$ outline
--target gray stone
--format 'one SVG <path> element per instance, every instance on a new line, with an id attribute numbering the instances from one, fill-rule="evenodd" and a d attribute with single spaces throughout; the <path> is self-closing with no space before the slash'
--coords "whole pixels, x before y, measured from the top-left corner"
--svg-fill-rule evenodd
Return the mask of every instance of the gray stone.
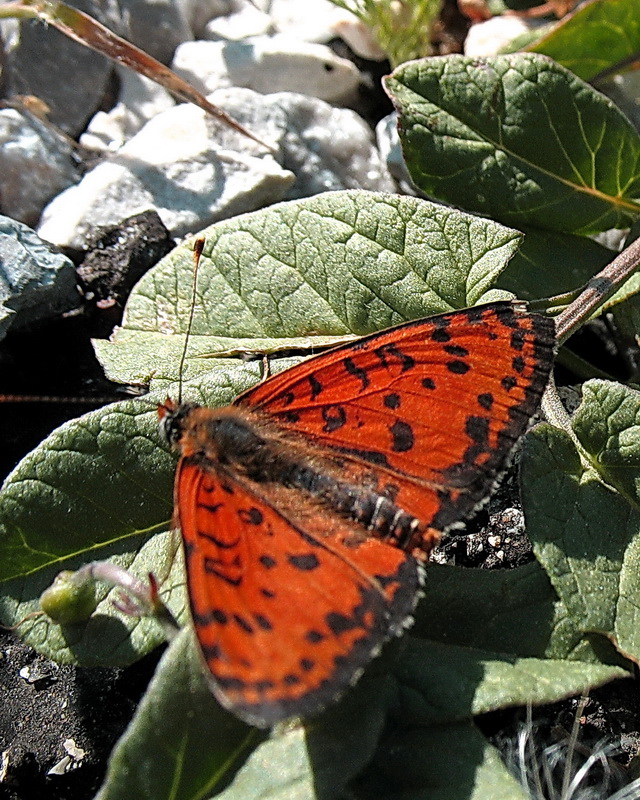
<path id="1" fill-rule="evenodd" d="M 15 108 L 0 109 L 0 211 L 17 220 L 32 225 L 36 224 L 45 205 L 58 193 L 79 180 L 79 174 L 75 164 L 73 150 L 68 140 L 29 112 Z"/>
<path id="2" fill-rule="evenodd" d="M 207 24 L 202 38 L 212 40 L 239 40 L 272 32 L 272 23 L 269 15 L 259 10 L 252 3 L 247 2 L 236 11 L 224 16 L 219 16 L 211 20 Z"/>
<path id="3" fill-rule="evenodd" d="M 301 40 L 312 42 L 326 42 L 335 36 L 334 26 L 337 21 L 344 18 L 344 11 L 336 6 L 329 0 L 282 0 L 269 0 L 267 7 L 276 30 Z"/>
<path id="4" fill-rule="evenodd" d="M 283 146 L 282 166 L 296 174 L 296 182 L 287 195 L 289 199 L 311 196 L 321 192 L 353 188 L 393 192 L 396 187 L 374 144 L 370 127 L 352 110 L 333 107 L 319 99 L 298 94 L 282 92 L 267 96 L 269 101 L 287 113 L 287 131 Z"/>
<path id="5" fill-rule="evenodd" d="M 7 217 L 0 216 L 0 340 L 12 325 L 20 325 L 55 316 L 78 306 L 81 298 L 76 283 L 76 276 L 73 262 L 41 240 L 32 229 Z"/>
<path id="6" fill-rule="evenodd" d="M 277 150 L 275 157 L 282 167 L 295 173 L 295 182 L 286 194 L 287 199 L 311 196 L 320 192 L 350 188 L 358 188 L 376 191 L 396 191 L 395 184 L 375 146 L 370 128 L 355 112 L 347 109 L 335 108 L 319 99 L 288 92 L 260 95 L 248 89 L 231 88 L 219 90 L 211 95 L 211 100 L 263 140 L 273 144 Z"/>
<path id="7" fill-rule="evenodd" d="M 184 0 L 107 0 L 102 0 L 100 10 L 100 20 L 111 30 L 143 50 L 163 63 L 168 64 L 171 60 L 177 45 L 194 38 Z"/>
<path id="8" fill-rule="evenodd" d="M 70 136 L 75 137 L 84 129 L 87 121 L 99 106 L 104 96 L 112 70 L 112 64 L 107 58 L 72 40 L 51 26 L 47 26 L 37 21 L 29 21 L 18 24 L 0 24 L 6 46 L 5 96 L 20 95 L 33 95 L 45 102 L 50 109 L 49 120 Z M 97 10 L 89 0 L 79 0 L 75 5 L 90 14 Z"/>

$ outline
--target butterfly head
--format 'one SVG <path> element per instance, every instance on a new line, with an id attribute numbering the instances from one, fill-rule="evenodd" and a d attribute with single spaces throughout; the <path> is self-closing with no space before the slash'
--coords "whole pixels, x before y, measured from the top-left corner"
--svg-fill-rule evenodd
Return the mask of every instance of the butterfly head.
<path id="1" fill-rule="evenodd" d="M 178 446 L 183 435 L 186 419 L 193 410 L 198 407 L 197 404 L 181 402 L 179 403 L 167 397 L 164 403 L 158 405 L 157 411 L 160 424 L 160 428 L 161 432 L 168 444 L 175 447 Z"/>

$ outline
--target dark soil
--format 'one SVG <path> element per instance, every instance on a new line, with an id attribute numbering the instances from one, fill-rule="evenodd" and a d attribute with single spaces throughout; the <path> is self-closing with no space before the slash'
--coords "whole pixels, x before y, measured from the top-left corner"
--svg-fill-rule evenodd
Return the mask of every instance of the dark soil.
<path id="1" fill-rule="evenodd" d="M 55 663 L 37 654 L 10 632 L 0 631 L 0 690 L 3 700 L 0 706 L 0 749 L 4 756 L 0 768 L 0 797 L 4 800 L 88 800 L 96 793 L 103 779 L 109 753 L 129 722 L 155 668 L 159 655 L 155 653 L 127 669 L 83 669 Z"/>

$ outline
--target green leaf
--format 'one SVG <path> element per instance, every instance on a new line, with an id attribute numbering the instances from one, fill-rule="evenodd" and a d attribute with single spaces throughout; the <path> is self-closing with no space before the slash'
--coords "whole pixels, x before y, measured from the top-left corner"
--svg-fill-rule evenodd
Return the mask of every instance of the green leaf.
<path id="1" fill-rule="evenodd" d="M 104 783 L 96 796 L 96 800 L 180 800 L 206 799 L 225 778 L 241 754 L 259 741 L 258 733 L 221 708 L 214 699 L 205 679 L 201 660 L 190 629 L 185 629 L 178 635 L 162 658 L 132 721 L 111 754 Z"/>
<path id="2" fill-rule="evenodd" d="M 522 491 L 528 531 L 536 554 L 573 621 L 585 640 L 599 634 L 610 638 L 622 654 L 635 660 L 640 657 L 637 609 L 640 605 L 640 517 L 637 494 L 640 445 L 635 419 L 640 416 L 640 393 L 606 381 L 589 381 L 584 388 L 583 401 L 572 423 L 580 444 L 579 449 L 566 433 L 547 425 L 539 426 L 526 440 L 522 463 Z"/>
<path id="3" fill-rule="evenodd" d="M 615 257 L 616 253 L 589 238 L 524 227 L 525 239 L 518 251 L 497 280 L 496 286 L 513 293 L 518 297 L 525 300 L 539 299 L 574 291 L 583 285 Z M 628 295 L 629 281 L 626 290 L 619 296 L 617 303 Z"/>
<path id="4" fill-rule="evenodd" d="M 407 637 L 404 651 L 393 667 L 393 672 L 401 687 L 401 717 L 406 724 L 437 725 L 464 720 L 474 715 L 513 706 L 550 703 L 562 698 L 583 692 L 617 677 L 628 677 L 630 673 L 617 666 L 553 659 L 537 659 L 448 644 L 444 644 Z"/>
<path id="5" fill-rule="evenodd" d="M 499 754 L 472 725 L 461 723 L 428 728 L 395 731 L 383 744 L 375 762 L 376 772 L 365 787 L 373 790 L 369 796 L 380 796 L 380 786 L 388 786 L 384 796 L 390 800 L 405 798 L 436 800 L 525 800 L 530 797 L 507 770 Z"/>
<path id="6" fill-rule="evenodd" d="M 231 786 L 218 797 L 225 800 L 256 800 L 260 798 L 341 797 L 346 786 L 367 764 L 373 756 L 383 729 L 389 705 L 396 692 L 395 684 L 389 676 L 368 670 L 354 689 L 350 691 L 341 703 L 331 707 L 319 717 L 304 727 L 277 730 L 271 739 L 258 747 L 239 771 Z"/>
<path id="7" fill-rule="evenodd" d="M 590 80 L 601 72 L 633 56 L 640 50 L 640 22 L 637 0 L 593 0 L 579 8 L 528 49 L 529 51 L 547 55 L 585 80 Z"/>
<path id="8" fill-rule="evenodd" d="M 341 191 L 277 205 L 213 225 L 204 231 L 205 244 L 197 277 L 195 318 L 189 342 L 185 379 L 216 367 L 215 355 L 231 356 L 238 352 L 272 353 L 291 348 L 313 348 L 392 326 L 403 321 L 504 297 L 491 289 L 522 238 L 514 230 L 415 198 L 360 191 Z M 193 241 L 175 249 L 141 280 L 129 298 L 122 326 L 111 342 L 95 342 L 97 353 L 110 377 L 126 382 L 155 380 L 160 383 L 176 379 L 193 298 Z"/>
<path id="9" fill-rule="evenodd" d="M 154 405 L 131 401 L 108 406 L 63 425 L 20 463 L 3 485 L 0 521 L 2 527 L 2 557 L 0 561 L 0 579 L 28 573 L 47 565 L 66 568 L 65 559 L 82 554 L 87 561 L 99 556 L 101 546 L 125 541 L 163 524 L 165 529 L 171 517 L 171 483 L 175 460 L 160 444 Z"/>
<path id="10" fill-rule="evenodd" d="M 343 780 L 336 778 L 345 755 L 344 734 L 332 743 L 325 731 L 321 733 L 322 747 L 315 727 L 306 736 L 301 729 L 290 731 L 259 746 L 238 774 L 232 785 L 218 797 L 222 800 L 289 800 L 295 798 L 357 797 L 382 796 L 390 799 L 404 797 L 427 797 L 432 800 L 525 800 L 525 796 L 515 780 L 508 773 L 497 752 L 469 723 L 426 729 L 397 729 L 385 739 L 375 755 L 374 762 L 357 781 L 355 789 L 346 796 L 343 787 L 350 772 L 349 765 L 343 772 Z M 357 736 L 363 729 L 359 726 L 349 737 L 350 746 L 345 757 L 358 753 Z"/>
<path id="11" fill-rule="evenodd" d="M 125 666 L 131 664 L 163 642 L 166 635 L 155 620 L 125 614 L 117 610 L 113 604 L 119 600 L 119 590 L 101 583 L 96 584 L 97 607 L 87 620 L 71 624 L 55 622 L 45 615 L 32 615 L 39 610 L 40 595 L 51 585 L 58 571 L 58 567 L 51 567 L 5 582 L 0 597 L 0 615 L 5 622 L 14 625 L 20 623 L 20 636 L 28 644 L 58 663 L 72 663 L 84 666 Z M 144 581 L 152 571 L 160 586 L 160 597 L 178 620 L 186 620 L 186 594 L 184 584 L 182 553 L 177 533 L 164 532 L 151 535 L 133 537 L 124 544 L 105 544 L 100 550 L 101 558 L 130 571 Z M 65 566 L 72 569 L 78 568 L 90 560 L 85 556 L 76 556 L 65 561 Z"/>
<path id="12" fill-rule="evenodd" d="M 422 639 L 470 648 L 528 657 L 590 661 L 599 663 L 598 656 L 582 646 L 575 653 L 583 638 L 582 631 L 575 626 L 564 605 L 556 593 L 546 573 L 536 561 L 518 568 L 507 570 L 474 570 L 429 564 L 426 588 L 427 600 L 417 607 L 415 625 L 411 630 L 411 635 Z"/>
<path id="13" fill-rule="evenodd" d="M 631 124 L 610 102 L 577 77 L 548 58 L 535 54 L 519 54 L 482 58 L 470 58 L 456 55 L 426 59 L 401 65 L 385 82 L 398 111 L 400 133 L 406 162 L 415 184 L 424 192 L 450 203 L 491 217 L 507 224 L 585 235 L 630 225 L 638 216 L 640 207 L 634 200 L 640 193 L 640 137 Z"/>

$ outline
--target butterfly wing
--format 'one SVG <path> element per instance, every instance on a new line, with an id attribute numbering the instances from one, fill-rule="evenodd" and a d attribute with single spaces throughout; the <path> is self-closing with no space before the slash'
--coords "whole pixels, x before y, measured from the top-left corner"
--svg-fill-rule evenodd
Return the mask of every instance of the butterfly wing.
<path id="1" fill-rule="evenodd" d="M 345 473 L 354 483 L 376 481 L 379 488 L 431 528 L 441 531 L 468 514 L 487 495 L 517 439 L 521 436 L 538 406 L 553 363 L 554 321 L 526 311 L 524 303 L 500 302 L 410 322 L 339 347 L 273 377 L 240 396 L 236 403 L 269 413 L 283 428 L 340 457 Z"/>
<path id="2" fill-rule="evenodd" d="M 213 689 L 222 704 L 253 725 L 266 726 L 293 715 L 305 716 L 323 708 L 350 685 L 386 639 L 402 630 L 414 608 L 419 592 L 419 568 L 415 560 L 397 548 L 370 537 L 359 536 L 339 518 L 304 501 L 299 492 L 273 487 L 271 496 L 264 497 L 265 488 L 251 484 L 241 477 L 226 474 L 220 465 L 185 456 L 179 464 L 176 481 L 177 507 L 184 543 L 191 610 L 199 644 L 213 679 Z M 286 509 L 295 509 L 295 515 L 288 516 Z"/>

